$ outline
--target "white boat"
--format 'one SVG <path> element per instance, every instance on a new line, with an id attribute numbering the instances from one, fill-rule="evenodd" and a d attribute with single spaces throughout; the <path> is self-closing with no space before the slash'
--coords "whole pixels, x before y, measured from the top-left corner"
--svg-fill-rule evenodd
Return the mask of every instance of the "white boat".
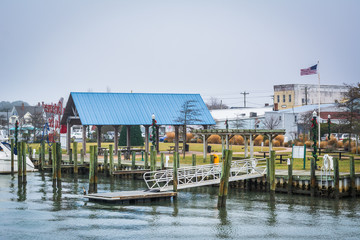
<path id="1" fill-rule="evenodd" d="M 4 142 L 0 142 L 0 174 L 9 173 L 11 173 L 11 151 L 10 146 L 9 144 Z M 26 158 L 26 171 L 28 172 L 32 172 L 37 171 L 31 160 L 27 157 Z M 17 155 L 14 154 L 14 172 L 17 172 L 18 170 Z"/>

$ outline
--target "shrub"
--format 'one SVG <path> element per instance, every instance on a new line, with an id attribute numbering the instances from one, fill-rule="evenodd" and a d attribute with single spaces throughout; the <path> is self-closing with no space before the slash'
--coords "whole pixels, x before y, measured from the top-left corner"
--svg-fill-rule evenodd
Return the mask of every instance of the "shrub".
<path id="1" fill-rule="evenodd" d="M 305 144 L 307 148 L 310 148 L 312 144 L 312 142 L 310 141 L 306 141 Z"/>
<path id="2" fill-rule="evenodd" d="M 197 143 L 203 143 L 203 142 L 202 138 L 198 138 L 197 141 Z"/>
<path id="3" fill-rule="evenodd" d="M 273 147 L 279 147 L 280 145 L 280 141 L 276 140 L 273 140 L 272 143 L 273 143 Z"/>
<path id="4" fill-rule="evenodd" d="M 261 146 L 261 144 L 263 141 L 264 137 L 262 135 L 258 135 L 254 140 L 254 145 L 257 146 Z"/>
<path id="5" fill-rule="evenodd" d="M 166 135 L 166 140 L 170 143 L 172 143 L 173 142 L 175 137 L 175 133 L 173 132 L 167 132 Z"/>
<path id="6" fill-rule="evenodd" d="M 208 139 L 208 143 L 218 144 L 221 143 L 221 137 L 218 135 L 211 135 Z"/>
<path id="7" fill-rule="evenodd" d="M 338 141 L 337 144 L 338 149 L 339 148 L 343 148 L 343 142 L 342 141 Z"/>
<path id="8" fill-rule="evenodd" d="M 284 145 L 284 147 L 288 147 L 292 145 L 289 144 L 289 142 L 285 142 Z"/>
<path id="9" fill-rule="evenodd" d="M 265 146 L 269 146 L 269 140 L 265 140 L 264 145 Z"/>
<path id="10" fill-rule="evenodd" d="M 189 143 L 194 136 L 192 133 L 186 133 L 186 142 Z"/>
<path id="11" fill-rule="evenodd" d="M 303 146 L 304 145 L 303 142 L 299 141 L 298 140 L 295 144 L 295 146 Z"/>
<path id="12" fill-rule="evenodd" d="M 351 153 L 355 154 L 356 153 L 356 147 L 352 147 L 351 149 Z M 360 153 L 360 147 L 357 148 L 358 149 L 358 153 Z"/>
<path id="13" fill-rule="evenodd" d="M 283 147 L 284 139 L 284 135 L 279 135 L 275 137 L 275 140 L 279 141 L 281 147 L 282 145 Z"/>
<path id="14" fill-rule="evenodd" d="M 244 140 L 242 136 L 238 135 L 235 135 L 234 137 L 230 139 L 229 143 L 235 145 L 242 145 L 244 144 Z"/>
<path id="15" fill-rule="evenodd" d="M 320 144 L 321 149 L 322 148 L 326 148 L 328 143 L 327 141 L 321 141 Z"/>
<path id="16" fill-rule="evenodd" d="M 333 146 L 337 146 L 338 141 L 336 139 L 334 136 L 331 136 L 330 140 L 328 140 L 328 145 Z"/>
<path id="17" fill-rule="evenodd" d="M 304 142 L 308 141 L 308 135 L 306 134 L 302 134 L 299 136 L 299 140 L 302 142 L 303 142 L 306 141 Z"/>

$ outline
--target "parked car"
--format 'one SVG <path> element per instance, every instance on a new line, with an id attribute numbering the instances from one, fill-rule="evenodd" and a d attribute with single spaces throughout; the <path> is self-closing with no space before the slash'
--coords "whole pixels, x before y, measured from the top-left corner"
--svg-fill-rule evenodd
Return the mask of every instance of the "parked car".
<path id="1" fill-rule="evenodd" d="M 162 142 L 164 142 L 166 138 L 166 136 L 161 136 L 163 137 L 159 137 L 159 141 Z"/>
<path id="2" fill-rule="evenodd" d="M 76 139 L 82 139 L 82 132 L 74 132 L 71 134 L 71 138 Z"/>

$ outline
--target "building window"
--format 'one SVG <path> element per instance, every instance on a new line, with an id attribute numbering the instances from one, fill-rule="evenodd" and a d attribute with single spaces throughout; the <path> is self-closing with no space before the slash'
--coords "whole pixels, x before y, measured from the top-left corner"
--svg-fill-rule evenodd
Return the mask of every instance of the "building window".
<path id="1" fill-rule="evenodd" d="M 289 95 L 289 102 L 291 102 L 291 95 Z"/>
<path id="2" fill-rule="evenodd" d="M 280 95 L 277 95 L 277 102 L 280 103 Z"/>
<path id="3" fill-rule="evenodd" d="M 281 121 L 282 120 L 280 115 L 279 117 L 279 121 Z"/>
<path id="4" fill-rule="evenodd" d="M 295 123 L 297 123 L 297 115 L 294 116 L 295 120 Z"/>
<path id="5" fill-rule="evenodd" d="M 303 97 L 302 99 L 302 104 L 306 103 L 305 102 L 305 99 Z"/>
<path id="6" fill-rule="evenodd" d="M 286 102 L 286 97 L 287 96 L 283 95 L 283 102 Z"/>

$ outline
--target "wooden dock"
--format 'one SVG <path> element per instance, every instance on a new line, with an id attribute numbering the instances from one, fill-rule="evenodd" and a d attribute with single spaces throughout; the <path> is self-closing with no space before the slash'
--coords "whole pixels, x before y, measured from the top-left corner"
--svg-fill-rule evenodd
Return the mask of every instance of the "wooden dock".
<path id="1" fill-rule="evenodd" d="M 140 191 L 124 191 L 120 192 L 116 192 L 98 193 L 85 195 L 84 197 L 89 199 L 91 201 L 95 201 L 113 203 L 129 203 L 131 204 L 137 202 L 144 202 L 148 200 L 152 201 L 154 200 L 158 200 L 165 199 L 178 196 L 176 192 L 160 192 Z"/>
<path id="2" fill-rule="evenodd" d="M 138 169 L 136 170 L 129 170 L 115 171 L 114 170 L 113 175 L 120 175 L 135 174 L 143 174 L 147 172 L 150 172 L 150 169 Z"/>

